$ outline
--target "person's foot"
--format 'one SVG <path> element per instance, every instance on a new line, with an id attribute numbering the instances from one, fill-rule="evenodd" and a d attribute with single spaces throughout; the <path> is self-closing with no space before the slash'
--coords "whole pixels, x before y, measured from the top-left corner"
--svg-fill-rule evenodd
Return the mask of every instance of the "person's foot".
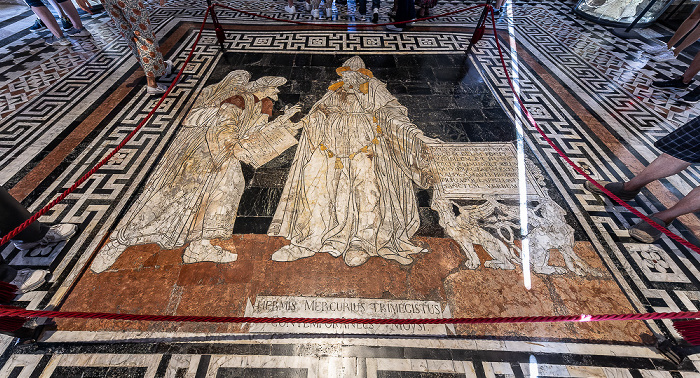
<path id="1" fill-rule="evenodd" d="M 366 15 L 362 14 L 360 14 L 360 21 L 364 22 L 368 20 L 367 19 Z"/>
<path id="2" fill-rule="evenodd" d="M 320 17 L 320 13 L 318 9 L 313 9 L 311 12 L 312 17 L 315 19 L 319 19 Z"/>
<path id="3" fill-rule="evenodd" d="M 273 261 L 284 262 L 288 262 L 295 261 L 299 259 L 309 257 L 314 255 L 316 253 L 308 249 L 293 245 L 288 245 L 282 247 L 272 254 L 271 258 Z"/>
<path id="4" fill-rule="evenodd" d="M 90 32 L 85 28 L 84 27 L 81 29 L 72 29 L 66 32 L 69 36 L 74 37 L 90 37 L 92 36 Z"/>
<path id="5" fill-rule="evenodd" d="M 67 31 L 73 28 L 73 24 L 70 20 L 69 18 L 64 16 L 64 17 L 61 18 L 61 26 L 64 31 Z"/>
<path id="6" fill-rule="evenodd" d="M 369 260 L 370 256 L 367 252 L 361 249 L 357 248 L 352 248 L 352 247 L 346 251 L 344 255 L 344 260 L 347 265 L 352 267 L 359 266 L 363 264 Z"/>
<path id="7" fill-rule="evenodd" d="M 619 198 L 624 201 L 629 201 L 635 198 L 640 191 L 641 190 L 631 191 L 624 190 L 624 183 L 616 182 L 598 181 L 603 187 Z M 584 188 L 593 193 L 598 194 L 604 195 L 606 194 L 591 182 L 587 181 L 584 184 Z"/>
<path id="8" fill-rule="evenodd" d="M 374 23 L 378 23 L 379 19 L 379 10 L 378 8 L 374 8 L 373 10 L 372 21 Z"/>
<path id="9" fill-rule="evenodd" d="M 92 263 L 91 268 L 95 273 L 100 273 L 110 268 L 116 261 L 128 246 L 121 243 L 117 240 L 112 240 L 99 250 Z"/>
<path id="10" fill-rule="evenodd" d="M 700 101 L 700 86 L 699 86 L 694 89 L 681 97 L 681 101 L 688 103 L 696 103 Z"/>
<path id="11" fill-rule="evenodd" d="M 386 25 L 386 29 L 390 31 L 398 32 L 402 32 L 403 30 L 403 28 L 401 28 L 395 25 Z"/>
<path id="12" fill-rule="evenodd" d="M 49 229 L 42 239 L 33 242 L 13 241 L 16 248 L 20 250 L 29 250 L 40 246 L 44 246 L 57 243 L 66 240 L 76 233 L 78 228 L 73 224 L 58 224 L 50 227 Z"/>
<path id="13" fill-rule="evenodd" d="M 18 288 L 17 292 L 21 294 L 29 292 L 34 290 L 38 288 L 45 282 L 46 282 L 46 278 L 49 273 L 47 270 L 41 270 L 23 269 L 18 271 L 16 276 L 14 280 L 9 283 L 14 285 Z"/>
<path id="14" fill-rule="evenodd" d="M 652 81 L 652 86 L 659 88 L 678 88 L 682 89 L 687 88 L 691 82 L 685 83 L 682 76 L 675 77 L 677 78 L 666 80 L 658 80 Z"/>
<path id="15" fill-rule="evenodd" d="M 632 238 L 641 242 L 650 244 L 655 242 L 660 239 L 663 233 L 650 224 L 644 221 L 642 221 L 629 228 L 629 233 Z M 665 222 L 658 218 L 651 215 L 650 219 L 659 225 L 665 227 L 667 226 Z"/>
<path id="16" fill-rule="evenodd" d="M 645 48 L 644 49 L 645 52 L 649 54 L 654 55 L 665 53 L 671 51 L 673 51 L 666 46 L 667 45 L 652 45 L 654 46 L 649 46 Z"/>
<path id="17" fill-rule="evenodd" d="M 290 14 L 294 14 L 296 11 L 295 6 L 285 6 L 285 11 Z"/>
<path id="18" fill-rule="evenodd" d="M 235 262 L 237 259 L 237 254 L 226 250 L 219 246 L 212 245 L 209 240 L 204 239 L 204 240 L 193 241 L 185 250 L 183 254 L 183 262 L 188 264 L 202 262 L 226 263 Z"/>
<path id="19" fill-rule="evenodd" d="M 160 95 L 164 94 L 167 90 L 168 86 L 159 83 L 154 87 L 147 86 L 147 94 L 152 95 Z"/>
<path id="20" fill-rule="evenodd" d="M 44 39 L 45 43 L 50 45 L 57 46 L 67 46 L 71 45 L 71 43 L 65 36 L 59 38 L 52 35 L 52 36 L 49 37 Z"/>
<path id="21" fill-rule="evenodd" d="M 29 28 L 30 31 L 34 32 L 42 30 L 46 28 L 45 24 L 40 19 L 36 19 L 34 24 L 30 27 Z"/>
<path id="22" fill-rule="evenodd" d="M 173 72 L 173 62 L 170 60 L 166 60 L 165 62 L 164 60 L 165 68 L 165 72 L 163 76 L 170 76 Z"/>
<path id="23" fill-rule="evenodd" d="M 651 59 L 657 62 L 664 62 L 671 61 L 676 59 L 676 57 L 672 51 L 668 51 L 657 55 L 652 55 Z"/>

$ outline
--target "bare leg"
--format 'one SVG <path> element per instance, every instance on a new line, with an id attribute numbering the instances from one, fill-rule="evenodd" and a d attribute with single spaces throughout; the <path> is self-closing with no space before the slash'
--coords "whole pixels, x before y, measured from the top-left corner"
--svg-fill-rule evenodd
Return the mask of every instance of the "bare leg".
<path id="1" fill-rule="evenodd" d="M 146 76 L 147 80 L 147 86 L 150 87 L 154 88 L 157 87 L 156 78 L 154 77 Z"/>
<path id="2" fill-rule="evenodd" d="M 635 191 L 640 189 L 649 183 L 653 181 L 679 173 L 688 167 L 691 164 L 667 154 L 663 153 L 637 175 L 629 181 L 624 183 L 623 189 L 626 191 Z"/>
<path id="3" fill-rule="evenodd" d="M 52 13 L 44 6 L 39 7 L 31 7 L 32 10 L 39 18 L 49 29 L 54 36 L 58 38 L 64 37 L 64 35 Z"/>
<path id="4" fill-rule="evenodd" d="M 293 0 L 288 0 L 288 5 L 290 8 L 294 6 L 294 4 Z"/>
<path id="5" fill-rule="evenodd" d="M 700 6 L 696 6 L 696 7 L 688 18 L 682 23 L 669 41 L 668 40 L 667 46 L 669 49 L 677 43 L 688 33 L 697 25 L 700 20 Z"/>
<path id="6" fill-rule="evenodd" d="M 675 56 L 677 56 L 686 48 L 697 41 L 700 37 L 700 28 L 696 28 L 690 32 L 678 47 L 675 48 L 673 52 Z"/>
<path id="7" fill-rule="evenodd" d="M 61 18 L 66 17 L 66 15 L 58 4 L 55 0 L 49 0 L 49 2 L 55 11 L 59 14 Z"/>
<path id="8" fill-rule="evenodd" d="M 690 65 L 686 70 L 682 76 L 684 84 L 685 83 L 690 83 L 698 72 L 700 72 L 700 53 L 697 53 L 694 58 Z"/>
<path id="9" fill-rule="evenodd" d="M 71 0 L 68 0 L 63 2 L 59 3 L 60 7 L 65 11 L 68 17 L 71 21 L 74 27 L 79 30 L 84 27 L 80 18 L 78 14 L 77 10 Z"/>
<path id="10" fill-rule="evenodd" d="M 696 187 L 672 207 L 668 209 L 655 214 L 653 215 L 668 224 L 678 217 L 683 215 L 700 211 L 700 187 Z"/>

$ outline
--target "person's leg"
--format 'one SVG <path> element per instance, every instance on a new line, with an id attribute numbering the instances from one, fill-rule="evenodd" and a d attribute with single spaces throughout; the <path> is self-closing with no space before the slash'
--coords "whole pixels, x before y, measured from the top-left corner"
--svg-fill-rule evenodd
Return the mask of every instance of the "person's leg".
<path id="1" fill-rule="evenodd" d="M 653 215 L 668 224 L 670 223 L 678 217 L 683 215 L 700 211 L 700 187 L 696 187 L 671 208 L 664 210 Z"/>
<path id="2" fill-rule="evenodd" d="M 630 192 L 639 190 L 651 182 L 663 178 L 679 173 L 688 167 L 690 163 L 683 161 L 665 153 L 663 153 L 658 157 L 631 180 L 624 183 L 623 189 Z"/>
<path id="3" fill-rule="evenodd" d="M 105 4 L 109 11 L 110 16 L 117 26 L 144 70 L 147 80 L 147 85 L 152 88 L 157 88 L 156 78 L 165 73 L 165 64 L 162 56 L 158 49 L 157 40 L 152 30 L 147 10 L 143 6 L 143 2 L 131 1 L 105 1 Z M 122 8 L 119 3 L 126 5 Z M 137 21 L 132 22 L 132 18 Z"/>
<path id="4" fill-rule="evenodd" d="M 5 188 L 0 187 L 0 234 L 5 235 L 13 230 L 32 216 L 23 205 L 20 204 L 13 196 L 9 194 Z M 49 227 L 36 220 L 12 239 L 15 240 L 20 240 L 28 242 L 32 242 L 42 239 L 49 229 Z"/>
<path id="5" fill-rule="evenodd" d="M 359 8 L 358 10 L 360 14 L 360 15 L 365 16 L 367 13 L 367 0 L 358 0 L 358 4 Z"/>
<path id="6" fill-rule="evenodd" d="M 45 6 L 31 6 L 31 9 L 49 29 L 53 35 L 57 38 L 63 38 L 64 35 L 57 22 L 50 10 Z"/>
<path id="7" fill-rule="evenodd" d="M 58 13 L 61 18 L 66 17 L 66 15 L 62 9 L 55 0 L 48 0 L 54 10 Z"/>
<path id="8" fill-rule="evenodd" d="M 71 0 L 64 0 L 62 1 L 58 1 L 58 5 L 63 9 L 72 23 L 74 28 L 80 30 L 84 28 L 84 27 L 77 11 L 77 10 Z"/>
<path id="9" fill-rule="evenodd" d="M 679 27 L 671 38 L 667 43 L 667 48 L 670 49 L 692 30 L 693 30 L 700 20 L 700 4 L 693 11 Z"/>

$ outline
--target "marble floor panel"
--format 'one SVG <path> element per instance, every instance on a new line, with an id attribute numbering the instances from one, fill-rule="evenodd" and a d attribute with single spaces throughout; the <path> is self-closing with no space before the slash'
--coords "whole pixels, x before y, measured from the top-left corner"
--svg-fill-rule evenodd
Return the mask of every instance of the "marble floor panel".
<path id="1" fill-rule="evenodd" d="M 226 36 L 222 53 L 213 30 L 205 30 L 180 83 L 144 127 L 110 162 L 40 220 L 79 224 L 80 232 L 63 244 L 25 251 L 2 245 L 2 256 L 14 266 L 51 269 L 51 280 L 36 291 L 18 297 L 14 304 L 28 308 L 172 315 L 432 318 L 694 311 L 700 306 L 700 258 L 667 236 L 654 244 L 641 244 L 630 237 L 626 227 L 638 221 L 631 212 L 583 189 L 584 179 L 573 171 L 523 118 L 503 73 L 494 35 L 489 33 L 464 56 L 479 11 L 474 10 L 419 24 L 401 34 L 374 28 L 347 31 L 264 21 L 234 10 L 218 11 Z M 34 345 L 4 344 L 0 377 L 235 377 L 239 376 L 506 377 L 540 376 L 679 377 L 700 375 L 694 356 L 675 363 L 654 346 L 663 339 L 691 354 L 669 321 L 464 326 L 399 326 L 169 323 L 62 319 Z M 600 26 L 571 16 L 571 1 L 516 1 L 498 21 L 498 37 L 517 90 L 534 119 L 568 156 L 597 180 L 627 180 L 658 155 L 653 142 L 697 115 L 696 109 L 649 85 L 653 77 L 681 73 L 690 55 L 669 64 L 655 64 L 641 51 L 669 32 L 659 27 L 645 30 L 643 39 L 619 41 Z M 65 190 L 113 148 L 154 106 L 156 99 L 146 95 L 141 70 L 103 12 L 84 18 L 94 37 L 57 50 L 23 28 L 33 17 L 20 12 L 1 24 L 0 57 L 0 181 L 33 212 Z M 181 68 L 196 38 L 205 6 L 194 1 L 178 0 L 153 11 L 152 21 L 166 56 Z M 631 204 L 647 214 L 670 206 L 700 182 L 697 166 L 647 187 Z M 312 21 L 307 13 L 285 14 L 281 2 L 230 1 L 230 6 L 276 17 Z M 698 246 L 700 219 L 691 213 L 668 227 Z M 433 14 L 464 8 L 465 3 L 445 1 L 435 7 Z M 383 3 L 382 20 L 390 8 Z"/>

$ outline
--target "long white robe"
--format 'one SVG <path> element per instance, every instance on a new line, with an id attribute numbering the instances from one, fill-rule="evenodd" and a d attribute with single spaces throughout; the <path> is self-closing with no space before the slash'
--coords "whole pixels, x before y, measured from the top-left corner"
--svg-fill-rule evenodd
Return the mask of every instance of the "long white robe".
<path id="1" fill-rule="evenodd" d="M 305 124 L 287 182 L 268 234 L 284 236 L 294 245 L 312 252 L 325 252 L 338 256 L 352 248 L 365 250 L 370 256 L 380 256 L 406 264 L 411 262 L 409 255 L 424 251 L 409 240 L 419 228 L 419 217 L 413 182 L 423 187 L 430 185 L 430 175 L 424 175 L 422 153 L 423 149 L 422 132 L 407 118 L 407 111 L 387 90 L 385 84 L 374 78 L 369 80 L 368 94 L 351 91 L 345 97 L 343 92 L 330 91 L 313 106 L 309 114 L 301 121 Z M 379 134 L 373 120 L 375 116 L 381 129 Z M 367 152 L 360 152 L 367 145 Z"/>

